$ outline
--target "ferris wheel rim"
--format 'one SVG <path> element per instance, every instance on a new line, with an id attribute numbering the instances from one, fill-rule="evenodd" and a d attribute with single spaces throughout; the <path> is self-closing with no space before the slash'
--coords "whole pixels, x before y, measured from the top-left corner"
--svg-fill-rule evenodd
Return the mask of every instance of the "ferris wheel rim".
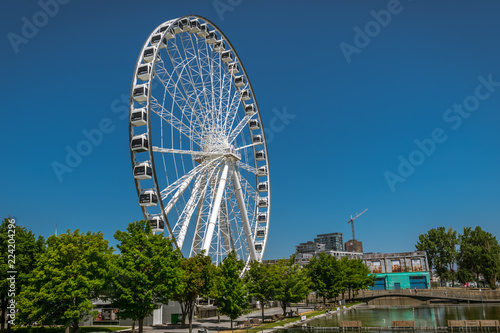
<path id="1" fill-rule="evenodd" d="M 133 91 L 137 84 L 137 71 L 142 62 L 143 55 L 146 48 L 150 46 L 152 36 L 159 31 L 159 29 L 168 25 L 161 35 L 162 41 L 166 33 L 175 23 L 184 19 L 199 19 L 210 26 L 210 32 L 213 28 L 228 45 L 230 50 L 235 57 L 234 61 L 238 64 L 244 75 L 248 83 L 248 88 L 251 93 L 252 99 L 256 109 L 257 118 L 262 125 L 262 118 L 250 79 L 242 61 L 232 43 L 227 37 L 214 23 L 202 16 L 196 15 L 187 15 L 175 19 L 169 20 L 157 26 L 150 34 L 144 43 L 142 47 L 135 66 L 131 89 L 130 100 L 129 104 L 131 113 L 134 105 Z M 151 106 L 152 90 L 150 86 L 147 98 L 147 120 L 148 124 L 147 129 L 147 136 L 151 143 L 148 148 L 149 160 L 151 164 L 155 189 L 158 196 L 162 193 L 159 184 L 156 173 L 155 156 L 153 149 L 153 135 L 151 127 Z M 269 158 L 267 144 L 265 137 L 264 127 L 262 126 L 261 134 L 263 138 L 263 149 L 266 155 L 265 164 L 267 168 L 267 179 L 268 185 L 267 196 L 269 203 L 267 210 L 268 219 L 266 225 L 266 230 L 264 239 L 262 242 L 262 249 L 260 259 L 261 261 L 267 245 L 268 238 L 270 210 L 271 204 L 270 200 L 271 196 Z M 175 246 L 179 247 L 166 213 L 163 201 L 160 197 L 159 202 L 161 212 L 168 229 L 169 235 L 172 239 Z M 153 66 L 153 71 L 147 83 L 153 83 L 154 67 L 161 48 L 156 46 L 152 62 Z M 134 178 L 137 194 L 140 195 L 142 189 L 140 185 L 140 180 Z M 131 160 L 133 168 L 137 163 L 135 153 L 131 148 Z M 134 127 L 129 121 L 129 140 L 132 140 L 134 133 L 133 131 Z M 146 207 L 140 206 L 146 219 L 148 215 Z M 256 185 L 259 181 L 259 176 L 255 173 Z M 254 159 L 255 167 L 257 167 L 257 161 Z M 255 146 L 252 149 L 255 155 Z"/>

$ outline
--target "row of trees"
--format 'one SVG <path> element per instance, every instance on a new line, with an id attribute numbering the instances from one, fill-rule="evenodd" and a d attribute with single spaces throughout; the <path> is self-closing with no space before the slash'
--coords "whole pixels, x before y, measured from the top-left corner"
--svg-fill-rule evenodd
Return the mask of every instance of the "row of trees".
<path id="1" fill-rule="evenodd" d="M 219 266 L 213 265 L 210 257 L 200 254 L 190 258 L 183 258 L 179 250 L 175 249 L 170 239 L 153 233 L 146 220 L 128 224 L 127 231 L 117 231 L 114 236 L 119 243 L 117 254 L 100 233 L 82 233 L 78 230 L 45 239 L 37 238 L 22 226 L 16 226 L 15 249 L 17 276 L 15 298 L 18 311 L 11 319 L 17 324 L 32 325 L 61 325 L 76 333 L 80 322 L 95 315 L 93 300 L 100 299 L 109 301 L 112 306 L 119 309 L 118 317 L 131 319 L 138 323 L 140 333 L 143 331 L 143 321 L 161 304 L 167 304 L 169 300 L 177 301 L 181 305 L 183 326 L 187 320 L 192 331 L 193 312 L 198 297 L 216 299 L 219 313 L 227 315 L 232 321 L 248 311 L 251 296 L 263 304 L 268 301 L 279 301 L 284 313 L 289 304 L 305 299 L 310 292 L 314 291 L 325 300 L 370 286 L 374 282 L 361 260 L 337 260 L 333 257 L 323 254 L 318 258 L 313 258 L 307 268 L 295 264 L 294 258 L 280 260 L 274 264 L 255 262 L 244 272 L 245 265 L 234 252 L 230 253 Z M 1 274 L 5 275 L 7 271 L 7 231 L 9 222 L 6 218 L 0 227 L 0 244 L 2 251 Z M 1 311 L 5 315 L 9 302 L 7 276 L 2 276 L 0 288 Z M 261 314 L 264 318 L 264 306 Z"/>
<path id="2" fill-rule="evenodd" d="M 495 236 L 477 226 L 475 229 L 468 227 L 464 228 L 463 233 L 459 234 L 451 228 L 440 227 L 431 229 L 425 234 L 419 235 L 419 240 L 415 246 L 417 250 L 426 251 L 429 265 L 436 273 L 439 277 L 441 281 L 458 281 L 462 283 L 475 282 L 480 284 L 480 275 L 484 278 L 489 287 L 493 289 L 497 288 L 496 284 L 500 276 L 500 246 Z"/>

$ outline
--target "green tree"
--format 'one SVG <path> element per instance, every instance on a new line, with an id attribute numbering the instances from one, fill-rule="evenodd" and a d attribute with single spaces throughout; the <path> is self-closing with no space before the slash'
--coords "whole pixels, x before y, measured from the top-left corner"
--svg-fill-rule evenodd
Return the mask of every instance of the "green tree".
<path id="1" fill-rule="evenodd" d="M 246 275 L 246 280 L 250 295 L 261 303 L 262 317 L 262 322 L 264 322 L 265 314 L 265 310 L 264 303 L 276 299 L 278 285 L 280 277 L 279 272 L 275 265 L 263 263 L 257 261 L 253 261 Z"/>
<path id="2" fill-rule="evenodd" d="M 109 295 L 113 306 L 119 309 L 118 315 L 122 318 L 128 318 L 138 322 L 139 326 L 139 333 L 143 333 L 143 321 L 146 316 L 152 315 L 153 311 L 158 308 L 160 304 L 167 303 L 173 296 L 180 284 L 181 279 L 179 265 L 181 256 L 179 250 L 174 250 L 172 241 L 159 234 L 153 234 L 148 222 L 143 220 L 128 224 L 127 231 L 117 231 L 113 237 L 120 242 L 117 246 L 120 252 L 113 260 L 111 268 L 111 281 Z"/>
<path id="3" fill-rule="evenodd" d="M 323 303 L 326 304 L 326 300 L 336 298 L 343 289 L 343 282 L 346 278 L 345 273 L 341 268 L 339 263 L 336 258 L 323 252 L 321 252 L 318 257 L 312 257 L 307 267 L 307 273 L 311 282 L 311 289 L 316 292 L 318 296 L 323 297 Z"/>
<path id="4" fill-rule="evenodd" d="M 245 264 L 242 260 L 238 260 L 236 252 L 232 250 L 222 262 L 217 271 L 217 293 L 218 311 L 222 314 L 227 315 L 231 321 L 231 329 L 233 329 L 233 321 L 243 314 L 248 312 L 249 307 L 248 290 L 244 281 L 241 276 Z"/>
<path id="5" fill-rule="evenodd" d="M 491 233 L 483 231 L 478 225 L 473 231 L 470 227 L 464 228 L 464 232 L 460 237 L 460 249 L 458 257 L 458 265 L 459 269 L 458 276 L 460 282 L 464 283 L 474 281 L 479 283 L 481 273 L 492 290 L 496 288 L 496 282 L 498 278 L 500 270 L 500 247 L 497 240 Z"/>
<path id="6" fill-rule="evenodd" d="M 215 278 L 215 268 L 212 263 L 211 258 L 203 253 L 202 253 L 190 258 L 182 258 L 180 261 L 181 277 L 181 281 L 178 288 L 173 295 L 173 299 L 180 303 L 182 314 L 182 329 L 185 325 L 185 319 L 188 318 L 189 324 L 189 332 L 192 332 L 192 326 L 193 312 L 196 302 L 197 297 L 206 297 L 210 294 Z"/>
<path id="7" fill-rule="evenodd" d="M 32 276 L 29 280 L 30 284 L 21 291 L 19 305 L 21 318 L 25 324 L 31 325 L 36 322 L 42 325 L 62 325 L 76 333 L 79 326 L 79 322 L 94 315 L 92 300 L 97 298 L 102 294 L 106 284 L 106 278 L 109 265 L 109 260 L 113 250 L 103 238 L 103 233 L 91 233 L 81 234 L 79 230 L 72 232 L 68 230 L 66 234 L 62 234 L 58 236 L 52 236 L 47 239 L 47 251 L 40 256 Z"/>
<path id="8" fill-rule="evenodd" d="M 418 251 L 426 251 L 428 262 L 430 267 L 435 270 L 441 281 L 450 281 L 454 282 L 456 278 L 455 266 L 458 254 L 457 247 L 459 243 L 459 239 L 456 232 L 450 227 L 447 231 L 444 227 L 432 228 L 425 234 L 419 235 L 419 240 L 415 246 Z"/>
<path id="9" fill-rule="evenodd" d="M 344 286 L 349 292 L 349 300 L 351 297 L 351 291 L 353 292 L 352 297 L 357 291 L 368 288 L 374 284 L 376 279 L 375 276 L 371 275 L 369 270 L 366 266 L 361 259 L 348 259 L 347 257 L 343 257 L 340 261 L 340 265 L 341 269 L 345 274 L 346 278 L 344 281 Z"/>
<path id="10" fill-rule="evenodd" d="M 280 302 L 283 311 L 283 315 L 286 315 L 286 308 L 291 303 L 298 302 L 306 298 L 310 290 L 311 281 L 307 275 L 307 270 L 295 263 L 295 255 L 288 259 L 280 259 L 277 263 L 278 274 L 280 274 L 280 278 L 277 291 L 277 298 Z"/>
<path id="11" fill-rule="evenodd" d="M 44 252 L 44 239 L 40 235 L 37 240 L 32 232 L 24 227 L 16 224 L 14 220 L 12 224 L 10 218 L 5 218 L 0 226 L 0 254 L 1 258 L 0 263 L 0 308 L 1 332 L 4 332 L 8 303 L 9 299 L 15 299 L 20 293 L 29 283 L 29 279 L 36 265 L 39 255 Z M 14 290 L 10 290 L 10 279 L 13 275 L 15 277 Z M 16 318 L 12 317 L 11 323 L 16 323 Z M 17 271 L 17 274 L 6 273 L 9 271 Z M 8 328 L 10 332 L 10 323 Z"/>

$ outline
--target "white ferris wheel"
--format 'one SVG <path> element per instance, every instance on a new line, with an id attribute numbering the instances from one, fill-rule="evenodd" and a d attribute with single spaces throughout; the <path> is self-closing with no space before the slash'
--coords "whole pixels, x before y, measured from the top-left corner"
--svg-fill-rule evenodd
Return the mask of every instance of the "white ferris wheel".
<path id="1" fill-rule="evenodd" d="M 148 37 L 138 57 L 131 88 L 129 129 L 132 167 L 140 205 L 146 219 L 150 222 L 154 232 L 166 232 L 185 256 L 192 256 L 204 250 L 216 264 L 221 262 L 230 251 L 235 250 L 239 257 L 247 263 L 253 260 L 262 260 L 268 237 L 270 209 L 270 189 L 269 166 L 265 135 L 257 102 L 248 76 L 238 55 L 227 37 L 210 21 L 202 17 L 193 15 L 170 20 L 158 26 Z"/>

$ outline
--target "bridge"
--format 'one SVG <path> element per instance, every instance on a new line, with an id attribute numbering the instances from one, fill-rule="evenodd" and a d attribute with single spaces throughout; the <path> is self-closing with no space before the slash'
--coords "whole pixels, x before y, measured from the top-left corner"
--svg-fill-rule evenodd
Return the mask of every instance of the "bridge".
<path id="1" fill-rule="evenodd" d="M 387 290 L 365 291 L 361 291 L 353 299 L 353 301 L 360 302 L 368 302 L 379 298 L 396 297 L 412 298 L 421 301 L 431 301 L 447 303 L 500 303 L 500 297 L 497 292 L 473 290 L 474 291 L 464 290 L 453 290 L 447 289 L 443 290 L 435 289 L 418 289 L 416 290 L 407 289 L 403 290 Z"/>

